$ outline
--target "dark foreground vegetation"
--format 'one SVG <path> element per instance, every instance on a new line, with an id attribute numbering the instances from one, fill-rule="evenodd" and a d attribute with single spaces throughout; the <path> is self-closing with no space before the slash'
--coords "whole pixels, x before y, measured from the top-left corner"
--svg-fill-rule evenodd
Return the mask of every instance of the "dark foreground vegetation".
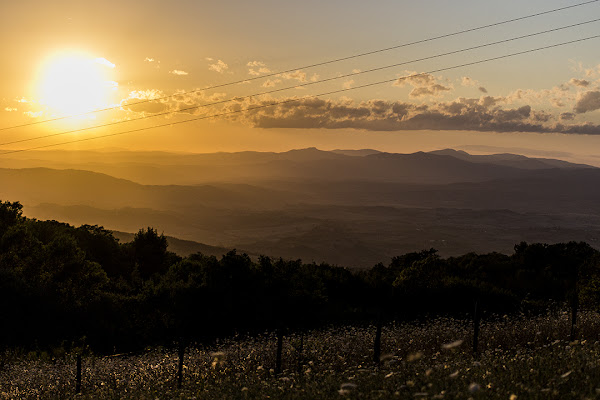
<path id="1" fill-rule="evenodd" d="M 368 323 L 378 318 L 400 321 L 428 315 L 464 315 L 472 312 L 475 301 L 487 313 L 532 315 L 568 304 L 574 308 L 596 308 L 600 303 L 600 254 L 586 243 L 546 244 L 517 244 L 513 255 L 472 253 L 446 259 L 440 258 L 433 249 L 394 257 L 388 265 L 379 264 L 368 270 L 353 272 L 342 267 L 260 257 L 258 261 L 232 251 L 219 258 L 197 254 L 184 258 L 168 251 L 166 238 L 151 228 L 140 230 L 131 243 L 120 244 L 109 231 L 98 226 L 83 225 L 77 228 L 64 223 L 24 218 L 20 203 L 0 202 L 0 319 L 4 328 L 0 330 L 0 343 L 6 348 L 69 349 L 73 346 L 87 346 L 98 354 L 141 349 L 151 345 L 167 345 L 177 341 L 205 343 L 234 334 L 278 329 L 294 332 L 331 325 Z"/>
<path id="2" fill-rule="evenodd" d="M 451 318 L 435 318 L 424 323 L 412 322 L 384 325 L 382 332 L 382 361 L 377 367 L 372 361 L 372 345 L 375 334 L 375 327 L 344 327 L 320 329 L 286 336 L 283 344 L 281 373 L 276 374 L 275 334 L 231 338 L 211 345 L 188 348 L 185 353 L 182 385 L 178 389 L 178 353 L 172 349 L 157 347 L 137 355 L 103 356 L 92 355 L 83 358 L 81 392 L 76 395 L 75 355 L 52 359 L 6 353 L 4 366 L 0 370 L 0 399 L 149 399 L 226 400 L 253 399 L 322 400 L 326 399 L 493 399 L 506 400 L 553 399 L 557 400 L 598 398 L 600 391 L 600 344 L 598 340 L 600 317 L 599 313 L 583 312 L 580 316 L 579 340 L 566 341 L 570 328 L 568 313 L 549 313 L 534 317 L 513 315 L 483 322 L 481 328 L 481 352 L 476 360 L 471 353 L 472 327 L 463 320 Z"/>

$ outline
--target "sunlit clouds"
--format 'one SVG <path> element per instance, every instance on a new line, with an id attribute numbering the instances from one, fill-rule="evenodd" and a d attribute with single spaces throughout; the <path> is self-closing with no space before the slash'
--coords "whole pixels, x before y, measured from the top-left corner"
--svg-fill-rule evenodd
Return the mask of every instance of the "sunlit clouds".
<path id="1" fill-rule="evenodd" d="M 223 61 L 219 59 L 217 62 L 209 65 L 209 70 L 219 73 L 223 73 L 227 71 L 229 68 L 229 66 Z"/>

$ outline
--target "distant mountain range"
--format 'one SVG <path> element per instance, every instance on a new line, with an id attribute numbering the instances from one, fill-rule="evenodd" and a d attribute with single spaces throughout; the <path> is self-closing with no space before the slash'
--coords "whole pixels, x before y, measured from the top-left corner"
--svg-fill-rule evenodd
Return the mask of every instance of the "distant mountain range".
<path id="1" fill-rule="evenodd" d="M 513 245 L 523 240 L 548 242 L 581 240 L 600 246 L 600 168 L 553 159 L 531 158 L 512 154 L 474 155 L 449 149 L 425 153 L 395 154 L 369 150 L 344 150 L 326 151 L 310 148 L 279 153 L 245 152 L 237 153 L 181 154 L 157 152 L 40 152 L 0 161 L 0 200 L 22 201 L 27 216 L 43 219 L 55 219 L 76 224 L 89 223 L 124 232 L 134 232 L 143 227 L 153 226 L 171 236 L 200 243 L 195 248 L 218 251 L 235 247 L 254 253 L 319 262 L 324 261 L 352 266 L 368 266 L 405 252 L 437 247 L 444 255 L 492 251 L 510 252 Z"/>

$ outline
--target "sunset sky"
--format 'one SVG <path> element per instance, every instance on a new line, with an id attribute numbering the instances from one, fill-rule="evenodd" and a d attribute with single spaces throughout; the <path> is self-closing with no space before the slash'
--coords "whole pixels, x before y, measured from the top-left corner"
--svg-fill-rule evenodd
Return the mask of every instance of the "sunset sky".
<path id="1" fill-rule="evenodd" d="M 114 148 L 202 152 L 251 150 L 278 151 L 313 146 L 323 149 L 373 148 L 386 151 L 407 152 L 453 147 L 476 153 L 511 152 L 600 164 L 600 58 L 600 38 L 470 66 L 431 73 L 435 70 L 588 37 L 600 34 L 600 21 L 506 43 L 417 62 L 411 60 L 600 19 L 600 2 L 507 24 L 313 68 L 302 67 L 577 4 L 584 1 L 547 0 L 505 1 L 458 0 L 388 1 L 337 0 L 292 2 L 271 0 L 241 1 L 46 1 L 4 2 L 0 9 L 0 40 L 4 55 L 0 68 L 0 129 L 111 107 L 109 111 L 0 131 L 1 151 L 33 148 L 112 134 L 119 135 L 62 146 L 68 149 Z M 299 100 L 247 112 L 230 113 L 295 98 Z M 380 81 L 384 84 L 313 97 L 319 94 L 351 88 Z M 406 64 L 369 73 L 358 72 L 400 63 Z M 227 115 L 184 123 L 179 122 L 223 113 Z M 156 125 L 164 127 L 123 134 L 119 133 Z M 129 103 L 158 97 L 163 99 L 133 106 Z M 136 121 L 122 122 L 159 113 L 163 115 Z M 111 125 L 95 129 L 76 130 L 106 123 Z M 269 94 L 261 93 L 287 87 L 291 89 Z M 318 82 L 342 75 L 346 76 L 323 83 Z"/>

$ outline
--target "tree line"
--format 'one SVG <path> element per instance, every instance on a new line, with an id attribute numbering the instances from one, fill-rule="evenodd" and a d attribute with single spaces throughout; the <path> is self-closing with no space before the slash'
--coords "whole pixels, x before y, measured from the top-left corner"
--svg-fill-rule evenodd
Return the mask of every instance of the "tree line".
<path id="1" fill-rule="evenodd" d="M 600 303 L 600 253 L 584 242 L 550 244 L 517 244 L 512 255 L 496 253 L 482 254 L 469 253 L 458 257 L 441 258 L 434 249 L 396 256 L 386 265 L 380 263 L 367 270 L 354 271 L 343 267 L 261 256 L 256 260 L 232 250 L 219 258 L 198 253 L 183 258 L 169 251 L 166 237 L 150 227 L 139 230 L 132 242 L 120 243 L 110 231 L 95 225 L 74 226 L 56 221 L 41 221 L 24 217 L 20 202 L 0 202 L 0 328 L 0 345 L 4 347 L 47 348 L 85 343 L 98 352 L 128 351 L 181 340 L 203 342 L 227 335 L 276 329 L 299 330 L 333 324 L 370 322 L 380 317 L 398 320 L 441 314 L 463 314 L 471 312 L 474 300 L 490 313 L 538 312 L 567 304 L 595 309 Z"/>

